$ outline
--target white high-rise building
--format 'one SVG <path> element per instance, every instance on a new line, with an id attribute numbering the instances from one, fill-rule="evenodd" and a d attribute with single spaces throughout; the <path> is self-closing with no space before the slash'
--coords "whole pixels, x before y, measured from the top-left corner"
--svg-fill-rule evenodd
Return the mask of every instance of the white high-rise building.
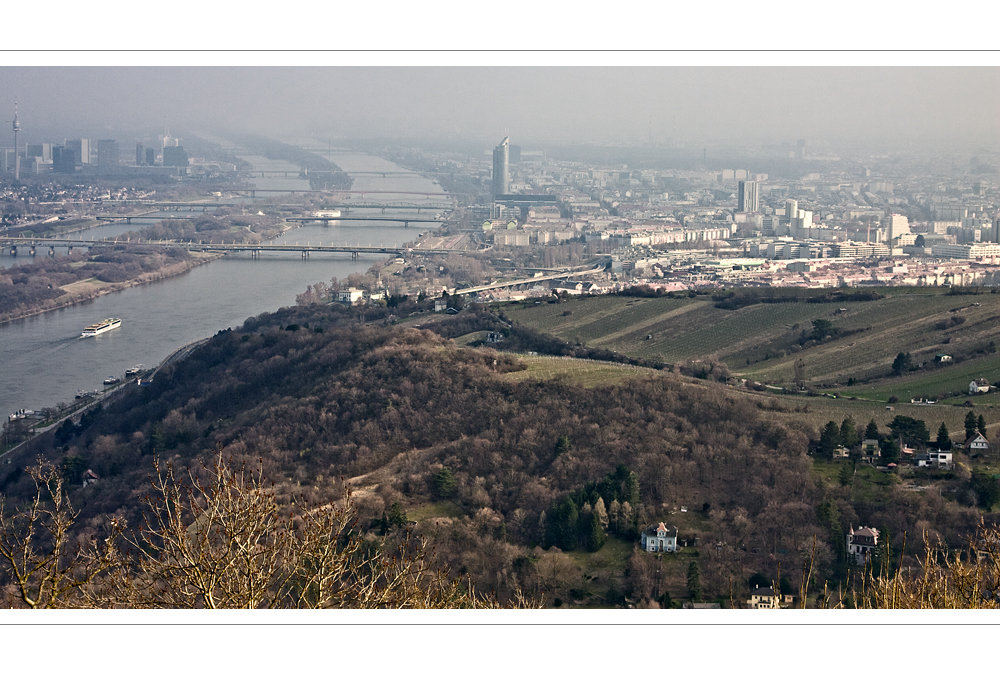
<path id="1" fill-rule="evenodd" d="M 510 182 L 509 159 L 509 137 L 505 137 L 501 143 L 494 149 L 493 154 L 492 191 L 494 198 L 508 193 Z"/>
<path id="2" fill-rule="evenodd" d="M 887 242 L 891 248 L 895 239 L 903 235 L 910 233 L 907 217 L 897 214 L 887 216 L 885 228 L 887 231 Z"/>

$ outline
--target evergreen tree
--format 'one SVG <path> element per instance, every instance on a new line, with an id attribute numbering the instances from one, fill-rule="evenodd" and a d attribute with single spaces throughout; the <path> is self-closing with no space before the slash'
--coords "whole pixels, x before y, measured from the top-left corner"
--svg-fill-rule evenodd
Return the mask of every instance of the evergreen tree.
<path id="1" fill-rule="evenodd" d="M 900 352 L 895 359 L 892 365 L 892 370 L 894 374 L 898 375 L 904 372 L 911 370 L 912 366 L 912 358 L 910 353 L 906 353 Z"/>
<path id="2" fill-rule="evenodd" d="M 596 510 L 592 510 L 589 519 L 589 531 L 587 541 L 587 549 L 591 552 L 596 552 L 604 545 L 606 537 L 605 533 Z"/>
<path id="3" fill-rule="evenodd" d="M 434 493 L 438 498 L 445 499 L 453 495 L 457 487 L 457 481 L 451 471 L 448 467 L 444 467 L 434 476 Z"/>
<path id="4" fill-rule="evenodd" d="M 880 439 L 880 435 L 878 430 L 878 426 L 874 419 L 871 419 L 866 428 L 864 438 L 867 439 L 878 440 Z"/>
<path id="5" fill-rule="evenodd" d="M 838 476 L 838 478 L 840 485 L 846 487 L 852 483 L 854 475 L 854 468 L 852 464 L 848 463 L 844 463 L 841 467 Z"/>
<path id="6" fill-rule="evenodd" d="M 840 429 L 840 443 L 847 448 L 852 448 L 860 444 L 860 442 L 854 421 L 851 417 L 847 417 L 842 423 Z"/>
<path id="7" fill-rule="evenodd" d="M 831 457 L 835 448 L 840 444 L 840 430 L 838 426 L 835 422 L 831 421 L 826 425 L 821 432 L 819 446 L 820 453 L 825 456 Z"/>
<path id="8" fill-rule="evenodd" d="M 904 442 L 910 444 L 914 444 L 920 447 L 924 447 L 929 444 L 930 436 L 929 432 L 924 421 L 907 416 L 897 415 L 888 426 L 892 431 L 893 436 L 901 436 Z"/>
<path id="9" fill-rule="evenodd" d="M 579 514 L 576 503 L 567 495 L 563 500 L 552 508 L 548 518 L 547 528 L 548 534 L 547 544 L 550 546 L 554 545 L 565 551 L 574 550 L 578 534 L 577 529 Z"/>
<path id="10" fill-rule="evenodd" d="M 900 456 L 901 449 L 895 438 L 887 437 L 880 442 L 881 459 L 885 462 L 888 463 L 896 462 Z"/>
<path id="11" fill-rule="evenodd" d="M 943 421 L 938 431 L 936 441 L 936 447 L 940 450 L 946 450 L 951 448 L 952 443 L 946 426 Z"/>
<path id="12" fill-rule="evenodd" d="M 979 414 L 977 421 L 977 431 L 985 436 L 987 432 L 986 424 L 983 414 Z"/>
<path id="13" fill-rule="evenodd" d="M 638 478 L 635 472 L 630 471 L 626 479 L 625 484 L 624 499 L 632 505 L 633 510 L 637 510 L 638 506 L 640 503 L 640 486 Z"/>
<path id="14" fill-rule="evenodd" d="M 702 593 L 700 573 L 700 568 L 697 561 L 693 561 L 689 564 L 687 576 L 687 589 L 692 601 L 698 603 L 702 602 Z"/>
<path id="15" fill-rule="evenodd" d="M 977 432 L 977 419 L 974 413 L 970 409 L 965 418 L 965 435 L 967 440 Z"/>
<path id="16" fill-rule="evenodd" d="M 405 527 L 407 521 L 405 513 L 397 502 L 394 502 L 391 506 L 387 517 L 388 523 L 390 527 Z"/>
<path id="17" fill-rule="evenodd" d="M 564 435 L 558 438 L 555 450 L 555 454 L 559 455 L 569 451 L 572 447 L 570 438 Z"/>

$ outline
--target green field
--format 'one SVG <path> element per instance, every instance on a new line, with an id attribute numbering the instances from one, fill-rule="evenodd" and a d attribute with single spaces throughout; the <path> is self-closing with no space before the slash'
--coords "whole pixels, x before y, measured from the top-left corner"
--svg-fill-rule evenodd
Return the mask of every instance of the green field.
<path id="1" fill-rule="evenodd" d="M 784 385 L 792 382 L 795 361 L 803 360 L 807 382 L 814 386 L 836 387 L 853 395 L 869 395 L 884 399 L 896 394 L 900 399 L 965 389 L 974 377 L 1000 380 L 1000 355 L 977 353 L 1000 334 L 1000 294 L 948 295 L 945 289 L 921 288 L 879 288 L 884 298 L 871 302 L 758 304 L 736 310 L 718 309 L 707 295 L 694 298 L 636 298 L 617 296 L 572 299 L 558 304 L 508 305 L 503 310 L 513 320 L 572 343 L 609 349 L 631 356 L 656 359 L 671 363 L 710 358 L 725 362 L 733 374 L 768 383 Z M 842 335 L 802 347 L 798 342 L 803 331 L 809 334 L 815 319 L 828 320 Z M 892 362 L 899 352 L 911 352 L 915 364 L 925 364 L 925 369 L 902 378 L 882 379 L 890 373 Z M 965 360 L 950 366 L 935 367 L 934 355 L 941 351 Z M 942 329 L 937 324 L 959 316 L 965 322 Z M 850 377 L 865 383 L 847 390 L 846 383 Z"/>

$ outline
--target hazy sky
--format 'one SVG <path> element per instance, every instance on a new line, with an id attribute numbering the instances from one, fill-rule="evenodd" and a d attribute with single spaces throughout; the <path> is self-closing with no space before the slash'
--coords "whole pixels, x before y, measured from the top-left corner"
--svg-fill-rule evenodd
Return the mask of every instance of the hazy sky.
<path id="1" fill-rule="evenodd" d="M 303 135 L 470 141 L 495 144 L 507 129 L 514 141 L 526 146 L 573 142 L 636 142 L 673 140 L 693 144 L 739 141 L 791 142 L 798 138 L 897 143 L 926 141 L 995 146 L 1000 140 L 1000 68 L 989 67 L 365 67 L 186 67 L 0 67 L 0 120 L 10 120 L 16 95 L 24 141 L 59 140 L 38 138 L 38 132 L 129 140 L 144 130 L 152 134 L 169 124 L 171 130 L 244 130 L 276 136 Z M 10 123 L 3 123 L 0 144 L 11 145 Z"/>

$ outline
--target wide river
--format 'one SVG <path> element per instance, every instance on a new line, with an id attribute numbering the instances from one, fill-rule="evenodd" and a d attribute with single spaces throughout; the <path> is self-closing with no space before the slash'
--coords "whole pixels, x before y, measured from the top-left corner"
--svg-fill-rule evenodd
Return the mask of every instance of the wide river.
<path id="1" fill-rule="evenodd" d="M 265 253 L 256 261 L 247 254 L 231 254 L 168 279 L 103 296 L 91 301 L 0 326 L 0 414 L 5 415 L 22 408 L 35 410 L 73 399 L 77 391 L 100 389 L 104 378 L 121 374 L 132 365 L 154 366 L 177 348 L 226 328 L 240 326 L 246 318 L 296 303 L 294 298 L 310 284 L 365 271 L 383 255 L 352 260 L 349 254 L 315 254 L 303 261 L 298 253 Z M 362 223 L 353 220 L 330 225 L 311 224 L 285 233 L 279 241 L 289 244 L 296 243 L 399 246 L 418 237 L 422 224 Z M 443 192 L 439 185 L 416 174 L 379 176 L 356 175 L 353 190 Z M 377 157 L 334 150 L 330 158 L 347 172 L 404 171 L 399 166 Z M 309 189 L 308 181 L 290 177 L 262 178 L 258 176 L 251 180 L 258 188 Z M 128 227 L 112 223 L 73 236 L 89 239 L 117 235 L 126 230 L 135 230 L 155 221 L 137 221 Z M 123 320 L 120 328 L 92 338 L 79 337 L 84 327 L 110 316 Z M 368 194 L 363 201 L 417 203 L 428 198 L 416 195 Z M 298 172 L 297 167 L 257 157 L 247 157 L 259 171 L 288 170 Z M 444 203 L 446 198 L 431 198 L 432 203 Z M 17 264 L 31 264 L 25 255 Z"/>

